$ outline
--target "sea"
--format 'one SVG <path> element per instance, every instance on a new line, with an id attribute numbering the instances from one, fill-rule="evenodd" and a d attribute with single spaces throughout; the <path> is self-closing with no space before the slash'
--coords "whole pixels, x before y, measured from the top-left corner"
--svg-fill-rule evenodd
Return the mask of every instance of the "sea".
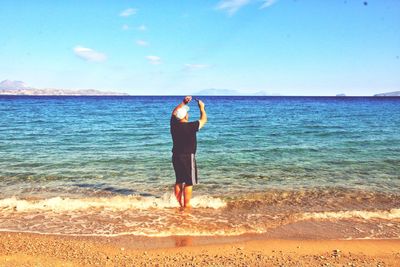
<path id="1" fill-rule="evenodd" d="M 9 231 L 80 236 L 120 236 L 125 235 L 155 237 L 178 236 L 229 236 L 260 235 L 272 238 L 400 239 L 400 97 L 324 97 L 198 96 L 205 104 L 209 122 L 197 133 L 197 159 L 199 182 L 193 189 L 192 209 L 181 211 L 173 193 L 175 177 L 171 161 L 170 115 L 174 107 L 182 101 L 183 96 L 0 96 L 0 231 Z M 200 114 L 196 101 L 191 101 L 189 115 L 191 121 L 198 120 Z"/>

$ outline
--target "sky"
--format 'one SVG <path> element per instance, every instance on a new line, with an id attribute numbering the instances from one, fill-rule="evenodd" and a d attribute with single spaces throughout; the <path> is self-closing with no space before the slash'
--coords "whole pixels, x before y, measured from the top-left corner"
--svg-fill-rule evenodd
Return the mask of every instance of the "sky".
<path id="1" fill-rule="evenodd" d="M 347 0 L 161 0 L 68 0 L 63 1 L 47 0 L 0 0 L 0 81 L 5 79 L 22 81 L 35 88 L 92 89 L 121 92 L 136 95 L 188 95 L 209 88 L 236 90 L 241 93 L 248 94 L 261 91 L 274 95 L 317 95 L 326 96 L 340 94 L 359 96 L 400 90 L 400 0 L 373 0 L 369 1 Z"/>

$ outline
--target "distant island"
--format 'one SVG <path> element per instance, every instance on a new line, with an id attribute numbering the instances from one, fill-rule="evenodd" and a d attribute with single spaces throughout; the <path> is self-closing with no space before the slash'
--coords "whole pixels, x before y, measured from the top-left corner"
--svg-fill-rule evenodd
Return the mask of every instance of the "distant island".
<path id="1" fill-rule="evenodd" d="M 27 95 L 38 96 L 42 95 L 55 96 L 123 96 L 129 94 L 114 92 L 104 92 L 99 90 L 91 89 L 77 89 L 75 90 L 63 89 L 47 88 L 41 89 L 30 87 L 25 83 L 20 81 L 3 80 L 0 84 L 0 95 Z"/>
<path id="2" fill-rule="evenodd" d="M 222 89 L 217 89 L 211 88 L 213 89 L 205 89 L 194 93 L 193 95 L 212 96 L 271 96 L 271 95 L 263 91 L 259 91 L 254 93 L 244 93 L 236 90 Z"/>
<path id="3" fill-rule="evenodd" d="M 199 91 L 193 94 L 197 95 L 201 95 L 218 96 L 236 95 L 239 93 L 238 92 L 234 90 L 224 89 L 206 89 Z"/>
<path id="4" fill-rule="evenodd" d="M 376 94 L 373 96 L 377 97 L 387 97 L 400 96 L 400 91 L 393 91 L 395 92 L 391 92 Z"/>
<path id="5" fill-rule="evenodd" d="M 253 93 L 245 93 L 237 90 L 225 89 L 218 89 L 212 88 L 210 89 L 206 89 L 195 92 L 193 95 L 214 96 L 281 96 L 283 95 L 275 94 L 268 94 L 268 93 L 264 91 L 260 91 Z M 395 92 L 391 92 L 376 94 L 372 96 L 374 97 L 395 97 L 400 96 L 400 91 L 393 91 Z M 334 96 L 338 97 L 346 97 L 348 96 L 344 93 L 339 93 Z M 372 97 L 370 96 L 364 96 L 367 97 Z"/>

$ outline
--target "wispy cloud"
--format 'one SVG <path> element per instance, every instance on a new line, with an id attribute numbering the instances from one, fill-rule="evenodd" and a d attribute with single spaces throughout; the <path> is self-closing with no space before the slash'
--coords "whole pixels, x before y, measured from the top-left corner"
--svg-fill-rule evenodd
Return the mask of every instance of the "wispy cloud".
<path id="1" fill-rule="evenodd" d="M 231 16 L 235 14 L 238 10 L 244 6 L 249 4 L 252 1 L 250 0 L 223 0 L 217 5 L 216 9 L 221 10 L 226 12 Z"/>
<path id="2" fill-rule="evenodd" d="M 216 7 L 217 10 L 220 10 L 226 12 L 229 16 L 233 16 L 237 11 L 247 5 L 255 3 L 259 3 L 261 2 L 262 4 L 259 9 L 263 9 L 268 7 L 274 4 L 278 0 L 223 0 L 219 2 L 219 3 Z"/>
<path id="3" fill-rule="evenodd" d="M 262 9 L 266 8 L 272 5 L 278 1 L 276 0 L 266 0 L 262 1 L 264 2 L 262 6 L 259 8 Z"/>
<path id="4" fill-rule="evenodd" d="M 185 70 L 190 71 L 205 69 L 210 67 L 210 65 L 204 64 L 185 64 Z"/>
<path id="5" fill-rule="evenodd" d="M 141 25 L 137 27 L 137 30 L 142 31 L 146 31 L 147 29 L 148 28 L 144 25 Z"/>
<path id="6" fill-rule="evenodd" d="M 128 17 L 137 13 L 137 9 L 133 8 L 129 8 L 125 10 L 120 13 L 119 16 L 126 17 Z"/>
<path id="7" fill-rule="evenodd" d="M 136 43 L 137 45 L 142 46 L 148 46 L 148 42 L 147 42 L 143 40 L 137 40 Z"/>
<path id="8" fill-rule="evenodd" d="M 129 30 L 130 29 L 129 25 L 125 24 L 123 25 L 122 26 L 122 30 Z"/>
<path id="9" fill-rule="evenodd" d="M 146 57 L 150 64 L 157 65 L 161 64 L 161 58 L 157 56 L 148 56 Z"/>
<path id="10" fill-rule="evenodd" d="M 75 55 L 82 59 L 86 61 L 97 62 L 102 62 L 106 60 L 107 58 L 107 56 L 103 53 L 98 52 L 90 48 L 88 48 L 80 46 L 77 46 L 73 48 Z"/>

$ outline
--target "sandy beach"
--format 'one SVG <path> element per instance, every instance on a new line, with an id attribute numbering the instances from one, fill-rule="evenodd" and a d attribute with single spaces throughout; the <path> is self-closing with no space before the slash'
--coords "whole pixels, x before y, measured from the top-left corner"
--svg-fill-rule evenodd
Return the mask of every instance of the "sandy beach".
<path id="1" fill-rule="evenodd" d="M 151 238 L 140 239 L 127 236 L 117 237 L 81 237 L 2 232 L 0 236 L 0 266 L 400 266 L 400 240 L 285 240 L 269 239 L 234 242 L 220 238 L 214 238 L 207 245 L 202 241 L 187 237 Z"/>

